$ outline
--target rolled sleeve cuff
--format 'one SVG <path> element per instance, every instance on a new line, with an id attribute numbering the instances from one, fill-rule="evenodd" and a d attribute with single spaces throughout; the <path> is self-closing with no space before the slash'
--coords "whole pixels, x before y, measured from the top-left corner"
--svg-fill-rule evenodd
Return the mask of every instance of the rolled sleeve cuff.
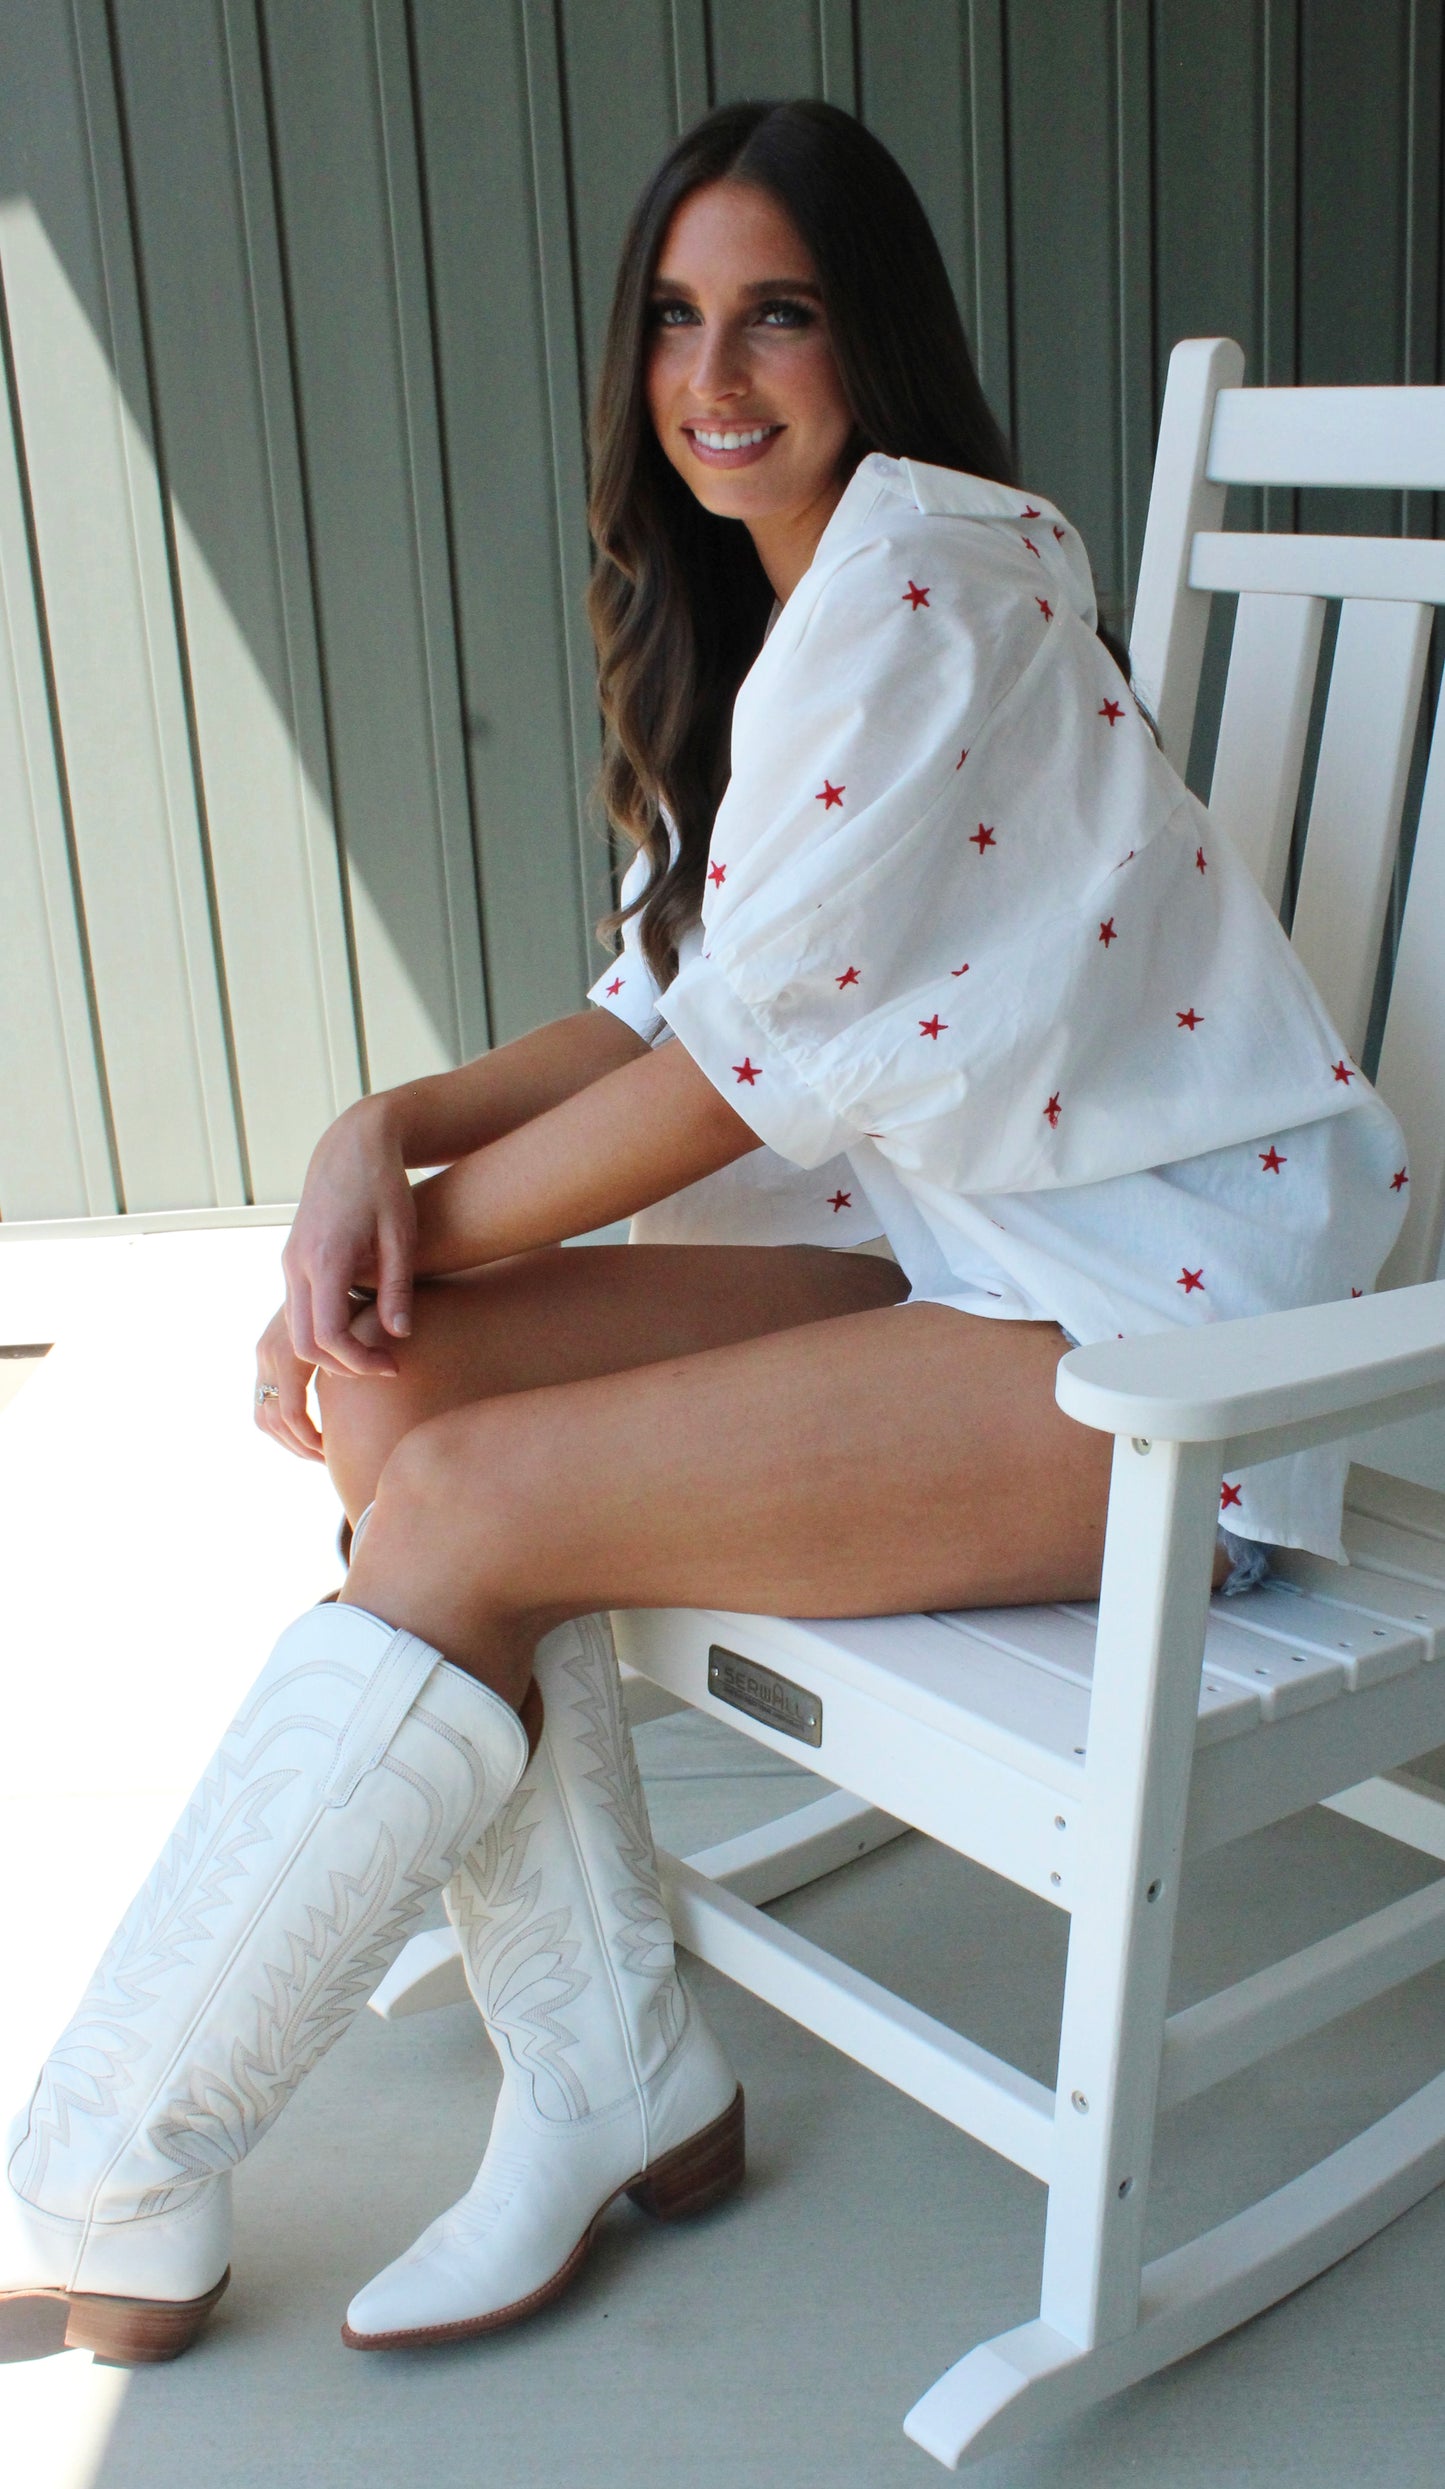
<path id="1" fill-rule="evenodd" d="M 620 1018 L 647 1044 L 653 1045 L 664 1031 L 664 1024 L 659 1014 L 655 989 L 649 977 L 625 953 L 604 971 L 588 993 L 588 1001 Z"/>
<path id="2" fill-rule="evenodd" d="M 788 1061 L 748 1008 L 735 995 L 713 963 L 699 956 L 688 963 L 659 999 L 658 1010 L 711 1083 L 767 1146 L 800 1168 L 810 1169 L 847 1150 L 858 1134 L 839 1121 Z"/>

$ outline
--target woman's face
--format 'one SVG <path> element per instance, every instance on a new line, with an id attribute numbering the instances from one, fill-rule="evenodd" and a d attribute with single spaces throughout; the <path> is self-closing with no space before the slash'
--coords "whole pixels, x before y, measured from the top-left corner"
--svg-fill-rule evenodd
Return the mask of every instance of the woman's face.
<path id="1" fill-rule="evenodd" d="M 789 218 L 767 194 L 744 182 L 724 180 L 691 193 L 672 220 L 661 251 L 653 291 L 646 387 L 650 416 L 665 454 L 706 510 L 748 525 L 777 594 L 785 598 L 804 571 L 847 479 L 841 471 L 853 424 L 829 342 L 815 266 Z"/>

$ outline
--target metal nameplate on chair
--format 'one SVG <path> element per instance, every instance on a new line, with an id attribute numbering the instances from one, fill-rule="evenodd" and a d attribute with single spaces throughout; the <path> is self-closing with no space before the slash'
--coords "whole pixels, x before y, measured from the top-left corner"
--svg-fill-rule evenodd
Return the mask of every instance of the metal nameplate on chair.
<path id="1" fill-rule="evenodd" d="M 709 1648 L 708 1687 L 717 1698 L 759 1721 L 816 1748 L 822 1746 L 822 1699 L 785 1677 L 715 1643 Z"/>

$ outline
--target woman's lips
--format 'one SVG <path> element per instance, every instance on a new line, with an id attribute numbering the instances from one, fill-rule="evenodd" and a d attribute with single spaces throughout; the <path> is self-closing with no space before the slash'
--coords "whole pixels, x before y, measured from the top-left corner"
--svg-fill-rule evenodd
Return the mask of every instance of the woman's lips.
<path id="1" fill-rule="evenodd" d="M 767 455 L 784 426 L 737 425 L 688 426 L 684 429 L 694 455 L 709 467 L 728 469 L 749 466 Z M 739 446 L 726 448 L 717 445 L 724 439 L 739 438 Z"/>

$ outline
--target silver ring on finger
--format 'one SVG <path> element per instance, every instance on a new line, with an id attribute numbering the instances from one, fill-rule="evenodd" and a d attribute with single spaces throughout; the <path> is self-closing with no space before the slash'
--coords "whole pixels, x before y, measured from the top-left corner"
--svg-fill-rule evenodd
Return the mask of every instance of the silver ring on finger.
<path id="1" fill-rule="evenodd" d="M 268 1400 L 279 1399 L 279 1387 L 273 1382 L 259 1382 L 256 1387 L 254 1397 L 256 1408 L 262 1408 Z"/>

